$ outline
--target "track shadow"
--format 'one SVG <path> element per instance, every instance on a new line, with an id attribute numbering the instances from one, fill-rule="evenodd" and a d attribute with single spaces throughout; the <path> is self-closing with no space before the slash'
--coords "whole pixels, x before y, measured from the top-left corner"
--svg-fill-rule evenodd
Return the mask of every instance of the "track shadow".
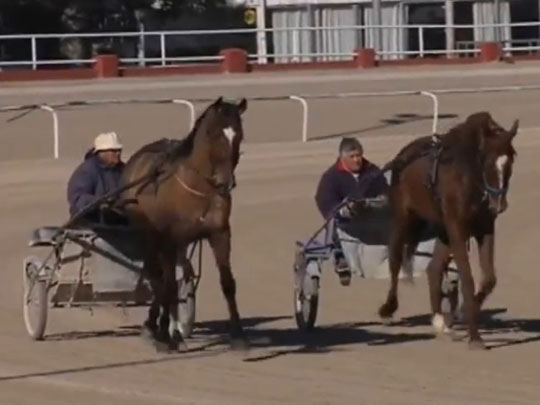
<path id="1" fill-rule="evenodd" d="M 409 123 L 429 120 L 433 120 L 433 115 L 421 115 L 410 113 L 398 113 L 389 118 L 382 119 L 380 125 L 375 125 L 370 127 L 342 132 L 310 137 L 310 141 L 325 140 L 345 136 L 356 135 L 376 130 L 384 129 L 389 127 L 407 124 Z M 458 118 L 457 114 L 450 113 L 448 114 L 439 114 L 438 120 Z"/>
<path id="2" fill-rule="evenodd" d="M 496 342 L 488 345 L 490 349 L 495 349 L 529 343 L 540 342 L 540 319 L 536 318 L 530 319 L 500 319 L 492 316 L 483 318 L 481 323 L 483 335 L 493 337 L 489 342 Z M 496 335 L 511 334 L 514 333 L 525 333 L 529 336 L 515 338 L 498 337 Z"/>
<path id="3" fill-rule="evenodd" d="M 342 350 L 339 346 L 362 344 L 370 346 L 380 346 L 394 344 L 401 344 L 434 339 L 434 335 L 430 333 L 390 333 L 370 331 L 367 327 L 381 324 L 377 322 L 368 322 L 370 323 L 339 324 L 316 328 L 308 333 L 302 332 L 295 328 L 281 329 L 256 329 L 248 331 L 252 346 L 265 349 L 279 348 L 263 355 L 246 359 L 245 362 L 257 362 L 271 359 L 285 355 L 295 354 L 326 353 Z"/>
<path id="4" fill-rule="evenodd" d="M 140 334 L 140 326 L 133 325 L 131 326 L 126 326 L 115 329 L 95 331 L 73 331 L 60 333 L 50 334 L 46 336 L 44 340 L 49 341 L 66 341 L 87 339 L 107 337 L 108 338 L 115 337 L 127 337 L 136 336 Z"/>
<path id="5" fill-rule="evenodd" d="M 69 374 L 73 374 L 93 371 L 111 369 L 117 369 L 142 365 L 146 365 L 178 361 L 185 361 L 190 359 L 194 359 L 214 356 L 229 351 L 229 348 L 214 349 L 210 351 L 205 350 L 222 344 L 221 338 L 207 343 L 198 347 L 189 350 L 185 353 L 179 354 L 166 354 L 164 357 L 125 362 L 107 363 L 106 364 L 69 368 L 40 372 L 20 374 L 11 375 L 0 377 L 0 383 L 15 380 L 22 380 L 30 378 L 54 376 Z"/>
<path id="6" fill-rule="evenodd" d="M 221 320 L 214 320 L 210 321 L 198 322 L 195 324 L 196 334 L 199 335 L 205 335 L 220 334 L 228 332 L 229 323 L 228 319 L 223 319 Z M 252 317 L 242 318 L 242 324 L 244 328 L 253 328 L 259 325 L 264 324 L 275 322 L 282 320 L 288 320 L 292 319 L 292 316 L 288 315 L 286 316 L 279 316 L 257 317 Z"/>
<path id="7" fill-rule="evenodd" d="M 485 337 L 488 348 L 494 349 L 523 344 L 536 342 L 540 342 L 540 319 L 503 319 L 496 317 L 507 312 L 507 308 L 495 308 L 491 309 L 486 309 L 481 312 L 479 324 L 481 334 Z M 405 317 L 398 321 L 393 323 L 393 325 L 404 327 L 423 327 L 431 325 L 431 314 L 416 315 L 418 316 Z M 529 334 L 529 336 L 516 338 L 498 337 L 500 335 L 514 334 L 523 333 Z M 460 323 L 454 329 L 466 333 L 466 326 Z"/>
<path id="8" fill-rule="evenodd" d="M 176 354 L 166 354 L 162 357 L 126 362 L 120 362 L 69 368 L 40 372 L 11 375 L 0 377 L 0 383 L 8 381 L 28 379 L 28 378 L 54 376 L 110 369 L 120 369 L 126 367 L 145 365 L 209 357 L 230 352 L 229 339 L 226 335 L 228 324 L 226 320 L 216 320 L 218 321 L 201 322 L 197 324 L 193 339 L 187 339 L 188 347 L 192 347 L 186 353 Z M 53 341 L 87 339 L 91 338 L 136 336 L 140 335 L 140 325 L 132 325 L 113 330 L 82 332 L 71 332 L 48 335 L 47 340 Z M 290 316 L 274 316 L 270 317 L 260 317 L 244 318 L 243 323 L 248 330 L 261 324 L 292 318 Z M 195 343 L 201 335 L 203 343 L 194 348 Z"/>
<path id="9" fill-rule="evenodd" d="M 431 326 L 431 320 L 432 316 L 430 312 L 426 314 L 416 315 L 408 317 L 404 317 L 397 321 L 392 322 L 392 325 L 404 327 L 420 327 Z M 493 318 L 497 315 L 507 312 L 507 308 L 496 308 L 492 309 L 486 309 L 481 311 L 480 318 L 480 326 L 484 327 L 485 326 L 489 328 L 489 322 L 492 322 Z"/>
<path id="10" fill-rule="evenodd" d="M 93 331 L 72 331 L 45 335 L 45 341 L 68 341 L 89 339 L 98 338 L 122 338 L 126 337 L 139 336 L 141 331 L 141 325 L 120 326 L 118 329 L 113 329 Z M 228 320 L 216 320 L 205 322 L 195 322 L 196 335 L 206 335 L 224 333 L 228 330 Z M 248 328 L 256 327 L 257 325 L 291 318 L 291 316 L 274 316 L 272 317 L 253 317 L 243 319 L 243 325 Z"/>

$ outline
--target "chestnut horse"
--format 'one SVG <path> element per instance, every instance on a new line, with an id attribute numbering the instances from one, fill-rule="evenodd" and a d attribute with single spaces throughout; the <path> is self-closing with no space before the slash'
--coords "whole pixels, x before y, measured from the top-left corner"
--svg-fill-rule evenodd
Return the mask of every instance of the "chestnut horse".
<path id="1" fill-rule="evenodd" d="M 441 284 L 443 271 L 452 254 L 459 271 L 462 288 L 464 317 L 468 325 L 469 348 L 486 349 L 478 329 L 478 317 L 481 306 L 496 284 L 494 257 L 495 220 L 508 206 L 506 198 L 516 153 L 511 143 L 518 130 L 518 120 L 508 132 L 495 122 L 488 112 L 480 112 L 471 115 L 462 123 L 453 128 L 447 134 L 422 137 L 406 145 L 386 167 L 392 171 L 392 176 L 389 194 L 392 207 L 393 225 L 389 249 L 389 264 L 391 275 L 391 282 L 386 301 L 379 309 L 379 315 L 384 319 L 390 318 L 398 307 L 397 289 L 399 272 L 404 258 L 413 251 L 426 224 L 436 227 L 438 236 L 433 258 L 428 268 L 432 314 L 432 324 L 438 333 L 450 331 L 448 324 L 441 314 Z M 479 291 L 475 295 L 474 284 L 468 254 L 467 244 L 470 238 L 474 238 L 478 245 L 480 266 L 482 271 L 482 279 Z"/>
<path id="2" fill-rule="evenodd" d="M 232 205 L 230 192 L 234 184 L 234 172 L 240 158 L 240 145 L 244 136 L 241 116 L 247 108 L 247 101 L 243 98 L 239 104 L 224 102 L 220 97 L 201 114 L 188 136 L 182 140 L 160 140 L 142 147 L 127 161 L 123 175 L 123 182 L 127 184 L 152 172 L 156 173 L 153 179 L 141 188 L 132 188 L 122 194 L 122 199 L 137 201 L 125 208 L 133 228 L 143 234 L 146 248 L 143 269 L 144 277 L 149 278 L 154 298 L 143 328 L 143 334 L 149 336 L 158 349 L 185 349 L 178 312 L 178 288 L 175 271 L 176 264 L 181 263 L 184 268 L 184 280 L 192 278 L 194 273 L 186 254 L 188 246 L 194 241 L 205 239 L 211 246 L 220 275 L 221 288 L 227 303 L 230 317 L 230 333 L 233 347 L 247 347 L 236 301 L 236 284 L 231 269 L 231 231 L 229 219 Z"/>

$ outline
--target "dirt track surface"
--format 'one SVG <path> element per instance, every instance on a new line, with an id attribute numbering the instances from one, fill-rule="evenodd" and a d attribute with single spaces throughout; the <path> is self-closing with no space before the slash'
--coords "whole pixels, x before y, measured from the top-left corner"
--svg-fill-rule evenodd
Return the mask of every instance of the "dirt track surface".
<path id="1" fill-rule="evenodd" d="M 291 102 L 252 102 L 247 113 L 245 154 L 238 170 L 239 186 L 234 195 L 233 225 L 233 270 L 237 279 L 239 308 L 254 346 L 248 354 L 231 353 L 222 339 L 228 315 L 212 260 L 206 248 L 204 272 L 197 303 L 197 329 L 189 342 L 190 354 L 158 355 L 136 333 L 147 310 L 96 309 L 93 315 L 81 309 L 51 310 L 45 342 L 33 342 L 27 337 L 22 320 L 22 259 L 33 253 L 26 245 L 29 233 L 36 226 L 62 223 L 66 218 L 65 185 L 69 175 L 98 130 L 118 130 L 129 152 L 156 137 L 184 135 L 188 116 L 176 106 L 155 105 L 79 108 L 61 113 L 61 159 L 53 162 L 50 122 L 45 113 L 37 112 L 9 124 L 0 123 L 0 211 L 0 256 L 2 260 L 0 307 L 0 404 L 300 404 L 539 404 L 540 307 L 537 293 L 540 277 L 538 190 L 540 144 L 538 102 L 540 91 L 475 95 L 449 95 L 441 98 L 441 113 L 458 115 L 441 121 L 441 131 L 474 111 L 489 110 L 500 123 L 509 126 L 513 118 L 520 118 L 523 130 L 516 139 L 517 156 L 509 198 L 510 209 L 498 220 L 496 258 L 499 283 L 485 306 L 483 334 L 492 351 L 468 352 L 466 344 L 435 339 L 430 328 L 427 283 L 423 277 L 413 286 L 401 284 L 397 326 L 381 326 L 375 312 L 386 295 L 387 281 L 353 279 L 351 287 L 342 287 L 328 266 L 323 274 L 318 329 L 310 337 L 297 332 L 292 313 L 292 264 L 294 240 L 308 237 L 321 223 L 312 199 L 320 172 L 333 161 L 338 137 L 300 144 L 300 108 Z M 3 105 L 44 101 L 108 98 L 202 97 L 306 93 L 539 84 L 539 65 L 528 64 L 476 70 L 468 68 L 417 73 L 410 70 L 352 73 L 252 76 L 243 85 L 241 78 L 172 79 L 148 81 L 12 85 L 0 89 Z M 382 165 L 415 135 L 430 133 L 430 101 L 416 96 L 378 99 L 313 102 L 310 138 L 350 132 L 362 138 L 368 158 Z M 419 118 L 410 122 L 389 124 L 380 120 L 395 119 L 396 113 Z"/>

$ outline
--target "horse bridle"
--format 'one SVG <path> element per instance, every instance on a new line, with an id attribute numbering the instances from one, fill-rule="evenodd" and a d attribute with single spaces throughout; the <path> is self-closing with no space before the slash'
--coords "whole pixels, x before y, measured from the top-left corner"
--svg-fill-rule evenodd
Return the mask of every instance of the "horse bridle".
<path id="1" fill-rule="evenodd" d="M 485 195 L 489 195 L 492 197 L 499 197 L 503 195 L 507 192 L 508 188 L 506 187 L 500 187 L 502 188 L 490 186 L 487 180 L 484 172 L 483 171 L 484 194 Z"/>
<path id="2" fill-rule="evenodd" d="M 482 178 L 484 190 L 483 191 L 483 200 L 489 195 L 493 198 L 498 198 L 504 195 L 508 191 L 508 187 L 495 187 L 489 184 L 487 180 L 485 171 L 484 166 L 485 160 L 482 155 L 479 160 L 480 160 L 480 164 L 482 168 Z"/>

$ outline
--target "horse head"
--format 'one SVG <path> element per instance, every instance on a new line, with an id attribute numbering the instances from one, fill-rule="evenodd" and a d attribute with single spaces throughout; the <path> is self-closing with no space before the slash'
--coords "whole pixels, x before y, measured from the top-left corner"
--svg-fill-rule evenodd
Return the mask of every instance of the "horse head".
<path id="1" fill-rule="evenodd" d="M 482 165 L 482 178 L 484 190 L 489 202 L 489 209 L 496 215 L 505 211 L 508 208 L 507 195 L 510 179 L 512 175 L 512 169 L 516 152 L 512 144 L 513 139 L 517 134 L 519 126 L 519 121 L 515 120 L 511 128 L 507 130 L 502 127 L 498 124 L 490 117 L 484 123 L 480 144 L 480 153 Z"/>
<path id="2" fill-rule="evenodd" d="M 244 137 L 244 133 L 241 116 L 247 110 L 247 101 L 244 97 L 238 104 L 223 101 L 223 97 L 219 97 L 215 102 L 211 104 L 202 116 L 205 122 L 203 136 L 198 138 L 206 144 L 206 150 L 210 159 L 211 169 L 210 178 L 214 186 L 220 190 L 229 191 L 234 185 L 234 172 L 239 162 L 240 156 L 240 145 Z"/>

